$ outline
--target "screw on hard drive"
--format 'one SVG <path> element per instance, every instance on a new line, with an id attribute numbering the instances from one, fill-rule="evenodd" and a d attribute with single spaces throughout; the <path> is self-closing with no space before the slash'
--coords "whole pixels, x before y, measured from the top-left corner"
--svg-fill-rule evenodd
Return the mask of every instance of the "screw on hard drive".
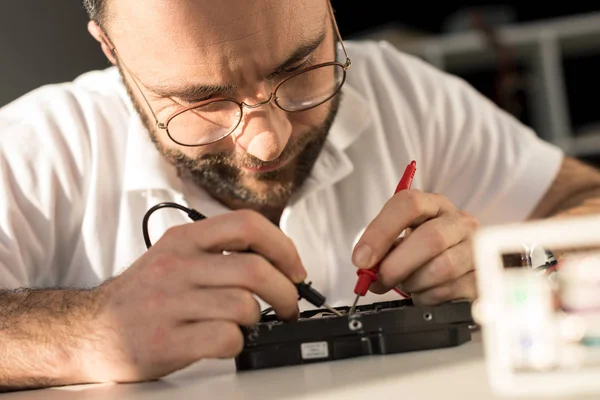
<path id="1" fill-rule="evenodd" d="M 425 312 L 423 315 L 423 319 L 426 321 L 431 321 L 433 319 L 433 315 L 429 312 Z"/>
<path id="2" fill-rule="evenodd" d="M 354 331 L 362 329 L 363 326 L 361 321 L 356 319 L 350 319 L 349 324 L 349 329 L 352 331 Z"/>

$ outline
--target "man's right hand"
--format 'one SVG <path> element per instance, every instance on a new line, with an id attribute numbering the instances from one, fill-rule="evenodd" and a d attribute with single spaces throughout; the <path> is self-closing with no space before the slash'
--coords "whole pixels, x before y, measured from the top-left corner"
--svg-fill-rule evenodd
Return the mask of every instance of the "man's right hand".
<path id="1" fill-rule="evenodd" d="M 82 369 L 86 380 L 92 382 L 109 381 L 124 382 L 156 379 L 201 359 L 234 357 L 242 350 L 243 340 L 239 325 L 252 325 L 260 319 L 260 310 L 254 294 L 272 306 L 280 319 L 293 320 L 298 317 L 298 294 L 294 284 L 305 280 L 306 274 L 293 243 L 278 228 L 259 214 L 251 211 L 237 211 L 172 228 L 129 268 L 119 276 L 98 287 L 99 308 L 92 322 L 93 338 L 86 343 L 90 347 L 81 355 Z"/>

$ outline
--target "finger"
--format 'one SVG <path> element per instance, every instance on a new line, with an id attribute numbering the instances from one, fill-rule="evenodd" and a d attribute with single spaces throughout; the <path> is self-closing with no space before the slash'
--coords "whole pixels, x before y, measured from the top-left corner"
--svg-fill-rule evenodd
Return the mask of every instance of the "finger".
<path id="1" fill-rule="evenodd" d="M 367 227 L 354 249 L 353 256 L 353 263 L 360 268 L 369 268 L 384 257 L 394 242 L 405 228 L 420 225 L 425 221 L 453 209 L 452 204 L 441 195 L 426 193 L 412 189 L 398 192 L 387 202 L 381 211 Z M 414 232 L 409 236 L 413 236 Z"/>
<path id="2" fill-rule="evenodd" d="M 183 359 L 184 356 L 190 363 L 203 359 L 229 358 L 234 357 L 242 351 L 244 342 L 242 332 L 238 325 L 232 322 L 219 320 L 220 321 L 206 321 L 183 324 L 177 331 L 173 343 L 177 343 L 177 351 Z"/>
<path id="3" fill-rule="evenodd" d="M 306 280 L 306 273 L 296 249 L 291 240 L 276 226 L 257 212 L 246 210 L 241 210 L 198 221 L 192 224 L 186 224 L 181 234 L 191 238 L 198 247 L 204 250 L 213 252 L 234 251 L 252 251 L 266 258 L 273 265 L 296 283 Z"/>
<path id="4" fill-rule="evenodd" d="M 477 292 L 475 272 L 471 271 L 455 280 L 433 288 L 417 293 L 411 293 L 413 301 L 416 305 L 429 306 L 438 305 L 442 303 L 454 300 L 474 300 L 477 296 Z"/>
<path id="5" fill-rule="evenodd" d="M 404 280 L 402 282 L 402 287 L 411 293 L 416 292 L 420 292 L 455 280 L 473 269 L 471 246 L 471 241 L 468 240 L 448 249 L 437 256 L 415 271 Z"/>
<path id="6" fill-rule="evenodd" d="M 178 299 L 178 304 L 177 313 L 183 319 L 191 322 L 195 322 L 207 320 L 225 320 L 236 323 L 243 326 L 252 326 L 260 320 L 260 306 L 251 291 L 239 288 L 229 287 L 227 288 L 202 288 L 189 291 Z"/>
<path id="7" fill-rule="evenodd" d="M 280 271 L 274 267 L 262 256 L 252 253 L 234 253 L 227 255 L 209 253 L 201 257 L 201 264 L 197 258 L 188 263 L 193 268 L 188 268 L 186 277 L 192 285 L 202 287 L 234 287 L 243 288 L 255 294 L 272 306 L 279 317 L 284 320 L 295 320 L 298 316 L 298 292 L 293 283 Z"/>
<path id="8" fill-rule="evenodd" d="M 369 289 L 372 292 L 378 294 L 383 294 L 390 290 L 390 288 L 386 287 L 385 287 L 378 281 L 374 281 L 371 285 Z M 398 238 L 397 238 L 392 245 L 390 252 L 391 252 L 404 240 L 406 236 L 402 236 Z"/>
<path id="9" fill-rule="evenodd" d="M 470 220 L 458 213 L 448 213 L 448 214 L 429 220 L 417 228 L 396 248 L 381 262 L 379 273 L 379 279 L 384 287 L 390 288 L 405 280 L 423 266 L 452 247 L 471 237 L 473 232 Z"/>

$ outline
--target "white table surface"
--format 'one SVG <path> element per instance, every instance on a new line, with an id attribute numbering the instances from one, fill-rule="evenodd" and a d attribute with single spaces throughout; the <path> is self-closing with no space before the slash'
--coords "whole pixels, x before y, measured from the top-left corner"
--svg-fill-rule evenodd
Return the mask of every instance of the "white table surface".
<path id="1" fill-rule="evenodd" d="M 446 400 L 451 399 L 507 399 L 493 394 L 487 380 L 480 333 L 474 333 L 472 341 L 457 347 L 381 356 L 362 357 L 338 361 L 254 371 L 236 372 L 231 360 L 202 361 L 157 381 L 132 384 L 108 384 L 86 385 L 17 392 L 0 395 L 1 400 L 65 400 L 120 399 L 130 400 L 167 399 L 171 400 L 188 399 L 259 399 L 263 400 L 280 399 L 348 399 L 375 400 L 395 398 L 399 400 L 428 399 Z"/>

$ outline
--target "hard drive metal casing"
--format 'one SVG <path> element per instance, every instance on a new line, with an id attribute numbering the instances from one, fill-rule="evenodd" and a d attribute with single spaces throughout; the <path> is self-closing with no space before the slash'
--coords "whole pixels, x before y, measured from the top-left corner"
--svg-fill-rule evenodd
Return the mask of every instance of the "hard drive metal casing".
<path id="1" fill-rule="evenodd" d="M 410 299 L 387 302 L 374 303 L 357 307 L 357 312 L 351 316 L 343 316 L 327 315 L 326 310 L 312 310 L 301 313 L 299 320 L 290 324 L 282 322 L 272 315 L 264 316 L 260 322 L 251 328 L 242 328 L 245 342 L 243 351 L 235 358 L 237 371 L 278 367 L 343 359 L 368 355 L 397 353 L 438 348 L 457 346 L 471 340 L 470 326 L 474 324 L 471 312 L 471 302 L 454 302 L 432 307 L 416 307 Z M 337 307 L 340 312 L 347 313 L 350 307 Z"/>

